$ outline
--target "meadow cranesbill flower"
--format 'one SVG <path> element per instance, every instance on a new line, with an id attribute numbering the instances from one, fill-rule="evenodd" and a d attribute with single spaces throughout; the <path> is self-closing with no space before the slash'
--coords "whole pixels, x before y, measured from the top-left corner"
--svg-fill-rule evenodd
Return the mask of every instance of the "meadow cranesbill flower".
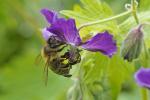
<path id="1" fill-rule="evenodd" d="M 47 43 L 43 50 L 42 49 L 43 52 L 42 53 L 46 59 L 46 64 L 51 70 L 57 74 L 62 75 L 66 77 L 70 77 L 73 76 L 69 74 L 69 72 L 72 67 L 72 65 L 74 65 L 80 62 L 81 61 L 80 48 L 81 48 L 94 52 L 101 52 L 101 53 L 110 57 L 115 53 L 117 49 L 116 44 L 117 43 L 113 40 L 113 36 L 106 31 L 102 33 L 99 33 L 87 41 L 86 42 L 82 42 L 78 31 L 76 27 L 75 20 L 71 18 L 69 19 L 59 18 L 56 12 L 48 10 L 49 9 L 42 9 L 41 12 L 43 14 L 50 25 L 43 29 L 42 32 L 43 36 Z M 67 51 L 65 51 L 66 49 L 67 47 Z M 46 70 L 48 70 L 47 67 Z"/>
<path id="2" fill-rule="evenodd" d="M 134 77 L 138 85 L 142 87 L 150 88 L 150 68 L 142 68 L 144 67 L 140 68 L 135 74 Z"/>
<path id="3" fill-rule="evenodd" d="M 52 36 L 56 36 L 60 41 L 64 42 L 69 45 L 76 47 L 82 47 L 84 49 L 95 52 L 100 52 L 110 57 L 115 53 L 117 49 L 116 44 L 117 43 L 113 40 L 113 36 L 107 31 L 100 33 L 99 33 L 87 41 L 83 43 L 81 39 L 78 31 L 76 27 L 75 20 L 71 18 L 69 19 L 59 18 L 56 12 L 48 10 L 49 9 L 42 9 L 41 12 L 43 14 L 50 25 L 42 30 L 43 36 L 45 40 L 47 40 Z"/>
<path id="4" fill-rule="evenodd" d="M 142 45 L 143 41 L 143 37 L 142 26 L 144 25 L 139 25 L 138 27 L 134 28 L 130 31 L 125 39 L 122 44 L 121 51 L 121 56 L 126 60 L 130 62 L 131 61 L 134 59 L 138 58 L 141 52 Z"/>

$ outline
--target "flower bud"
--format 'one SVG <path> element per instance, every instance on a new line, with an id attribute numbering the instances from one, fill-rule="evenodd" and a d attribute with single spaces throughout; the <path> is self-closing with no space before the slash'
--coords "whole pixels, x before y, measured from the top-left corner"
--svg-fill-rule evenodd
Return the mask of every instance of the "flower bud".
<path id="1" fill-rule="evenodd" d="M 134 59 L 138 58 L 141 52 L 142 44 L 143 44 L 142 41 L 143 43 L 143 38 L 142 25 L 139 25 L 139 26 L 135 28 L 130 31 L 125 39 L 122 44 L 121 49 L 121 56 L 126 60 L 130 62 Z"/>

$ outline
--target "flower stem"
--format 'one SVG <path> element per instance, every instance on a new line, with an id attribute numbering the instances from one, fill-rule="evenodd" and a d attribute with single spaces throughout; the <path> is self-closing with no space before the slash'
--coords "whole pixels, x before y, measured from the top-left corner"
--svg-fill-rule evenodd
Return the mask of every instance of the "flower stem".
<path id="1" fill-rule="evenodd" d="M 131 10 L 132 8 L 132 13 L 135 20 L 137 24 L 139 24 L 139 20 L 137 16 L 137 6 L 136 2 L 137 4 L 136 0 L 131 0 L 131 6 L 132 4 L 131 8 L 132 6 Z"/>
<path id="2" fill-rule="evenodd" d="M 145 55 L 145 59 L 148 59 L 149 57 L 149 55 L 147 51 L 146 44 L 143 40 L 144 49 Z"/>
<path id="3" fill-rule="evenodd" d="M 109 21 L 111 21 L 124 16 L 129 14 L 132 13 L 132 10 L 127 10 L 129 11 L 124 12 L 112 17 L 108 18 L 95 21 L 94 21 L 87 23 L 84 24 L 80 26 L 78 30 L 80 30 L 84 27 L 85 27 L 97 24 L 103 23 Z"/>
<path id="4" fill-rule="evenodd" d="M 148 100 L 148 96 L 146 88 L 141 88 L 142 100 Z"/>
<path id="5" fill-rule="evenodd" d="M 139 20 L 137 14 L 137 5 L 138 5 L 136 1 L 137 0 L 131 0 L 131 9 L 130 9 L 127 11 L 114 16 L 113 16 L 109 18 L 99 20 L 86 23 L 82 25 L 78 28 L 78 32 L 79 31 L 83 28 L 89 26 L 98 24 L 103 23 L 105 22 L 114 20 L 129 14 L 132 13 L 133 16 L 137 24 L 139 24 Z"/>

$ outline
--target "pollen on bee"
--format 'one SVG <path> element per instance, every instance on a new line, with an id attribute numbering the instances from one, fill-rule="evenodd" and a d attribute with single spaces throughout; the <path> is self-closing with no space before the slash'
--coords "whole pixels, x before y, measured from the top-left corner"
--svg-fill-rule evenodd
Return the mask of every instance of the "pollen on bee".
<path id="1" fill-rule="evenodd" d="M 70 60 L 66 59 L 61 63 L 66 64 L 70 63 L 69 62 L 69 61 Z"/>

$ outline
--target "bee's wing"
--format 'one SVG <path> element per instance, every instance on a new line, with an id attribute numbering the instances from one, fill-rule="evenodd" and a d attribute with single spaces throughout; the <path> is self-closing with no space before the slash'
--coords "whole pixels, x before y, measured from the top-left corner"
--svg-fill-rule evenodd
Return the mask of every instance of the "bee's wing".
<path id="1" fill-rule="evenodd" d="M 47 85 L 48 75 L 48 61 L 46 61 L 45 65 L 44 62 L 42 59 L 43 58 L 41 54 L 40 54 L 36 56 L 38 57 L 35 58 L 35 62 L 34 62 L 36 66 L 40 66 L 38 65 L 44 66 L 43 71 L 43 77 L 45 85 Z"/>
<path id="2" fill-rule="evenodd" d="M 48 57 L 44 67 L 44 78 L 45 84 L 47 87 L 48 77 L 48 69 L 50 57 L 49 59 Z"/>
<path id="3" fill-rule="evenodd" d="M 34 61 L 35 65 L 39 65 L 42 61 L 42 57 L 40 53 L 39 56 L 38 54 L 36 58 L 35 59 L 35 63 Z"/>

